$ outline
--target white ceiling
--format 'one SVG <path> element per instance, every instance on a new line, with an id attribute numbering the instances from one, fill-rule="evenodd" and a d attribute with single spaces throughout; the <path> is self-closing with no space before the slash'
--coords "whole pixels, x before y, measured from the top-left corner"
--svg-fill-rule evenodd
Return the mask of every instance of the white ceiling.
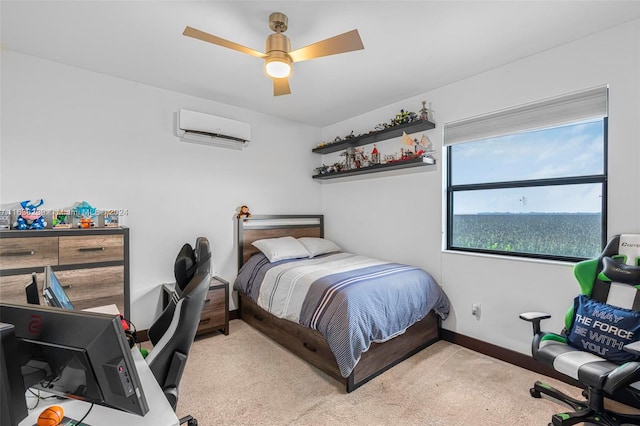
<path id="1" fill-rule="evenodd" d="M 325 126 L 433 89 L 640 17 L 640 1 L 273 1 L 111 1 L 1 0 L 1 41 L 4 48 L 128 80 L 266 113 L 317 126 Z M 289 19 L 288 35 L 294 50 L 329 37 L 357 28 L 365 46 L 364 50 L 297 63 L 290 79 L 292 95 L 273 97 L 271 81 L 265 76 L 261 59 L 183 36 L 184 27 L 188 25 L 261 51 L 269 33 L 268 15 L 276 11 L 285 13 Z"/>

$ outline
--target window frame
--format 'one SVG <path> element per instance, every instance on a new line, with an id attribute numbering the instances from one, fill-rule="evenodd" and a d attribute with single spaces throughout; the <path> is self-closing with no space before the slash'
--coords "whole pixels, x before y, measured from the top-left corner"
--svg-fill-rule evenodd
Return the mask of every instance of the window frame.
<path id="1" fill-rule="evenodd" d="M 460 252 L 480 253 L 484 254 L 559 261 L 578 262 L 586 259 L 581 257 L 553 255 L 536 253 L 513 252 L 497 250 L 462 247 L 453 246 L 453 199 L 456 192 L 477 190 L 508 189 L 528 187 L 539 187 L 581 184 L 601 184 L 602 188 L 601 207 L 601 233 L 600 240 L 601 250 L 605 247 L 607 239 L 607 206 L 608 192 L 607 188 L 608 176 L 608 115 L 601 118 L 603 126 L 603 170 L 602 174 L 579 176 L 495 182 L 489 182 L 473 184 L 464 184 L 452 185 L 452 160 L 451 149 L 455 144 L 446 145 L 446 216 L 447 220 L 446 231 L 446 250 Z M 572 125 L 570 121 L 565 125 Z"/>

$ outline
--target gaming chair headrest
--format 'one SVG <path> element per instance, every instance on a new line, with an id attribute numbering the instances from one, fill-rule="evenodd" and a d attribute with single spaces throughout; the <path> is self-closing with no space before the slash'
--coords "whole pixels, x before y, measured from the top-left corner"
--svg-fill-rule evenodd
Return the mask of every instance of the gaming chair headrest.
<path id="1" fill-rule="evenodd" d="M 196 272 L 204 271 L 205 272 L 210 272 L 211 266 L 211 251 L 209 242 L 207 238 L 203 237 L 198 237 L 196 240 L 194 252 L 196 257 L 197 264 L 197 268 Z"/>
<path id="2" fill-rule="evenodd" d="M 178 254 L 174 264 L 174 274 L 177 288 L 181 293 L 197 272 L 210 272 L 210 263 L 211 253 L 208 239 L 204 237 L 197 237 L 194 250 L 190 244 L 184 244 Z"/>
<path id="3" fill-rule="evenodd" d="M 187 243 L 182 246 L 176 258 L 174 265 L 174 275 L 176 282 L 176 286 L 181 292 L 189 282 L 195 273 L 196 267 L 195 269 L 196 261 L 195 254 L 191 245 Z"/>
<path id="4" fill-rule="evenodd" d="M 607 277 L 613 281 L 616 282 L 633 285 L 640 285 L 640 266 L 633 266 L 618 262 L 610 257 L 603 257 L 603 269 L 602 273 Z"/>
<path id="5" fill-rule="evenodd" d="M 621 263 L 624 263 L 630 265 L 640 266 L 640 234 L 619 234 L 621 235 L 616 235 L 609 240 L 600 257 L 611 257 Z"/>

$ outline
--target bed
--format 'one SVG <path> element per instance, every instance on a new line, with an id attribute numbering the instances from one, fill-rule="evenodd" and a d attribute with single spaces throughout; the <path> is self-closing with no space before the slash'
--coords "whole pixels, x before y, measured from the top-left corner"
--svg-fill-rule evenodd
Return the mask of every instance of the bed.
<path id="1" fill-rule="evenodd" d="M 340 251 L 321 254 L 312 258 L 290 259 L 271 262 L 252 243 L 256 241 L 287 236 L 324 238 L 324 221 L 322 215 L 263 215 L 238 220 L 237 232 L 239 273 L 233 288 L 238 291 L 240 318 L 275 341 L 343 384 L 349 393 L 393 366 L 439 340 L 441 319 L 446 318 L 449 310 L 448 299 L 434 280 L 424 271 L 409 266 L 392 263 Z M 361 294 L 364 288 L 374 289 L 376 301 L 372 302 Z M 381 298 L 390 296 L 393 302 L 380 302 Z M 388 303 L 387 307 L 377 308 L 379 303 Z M 380 316 L 390 323 L 378 323 Z"/>

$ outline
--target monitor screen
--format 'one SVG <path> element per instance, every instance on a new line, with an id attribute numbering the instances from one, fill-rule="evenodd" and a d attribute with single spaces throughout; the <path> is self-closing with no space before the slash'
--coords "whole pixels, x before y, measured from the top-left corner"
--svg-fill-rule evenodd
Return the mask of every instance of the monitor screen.
<path id="1" fill-rule="evenodd" d="M 13 324 L 18 348 L 12 355 L 20 366 L 25 387 L 39 389 L 53 394 L 96 403 L 140 415 L 148 413 L 148 407 L 124 331 L 117 316 L 40 306 L 0 303 L 0 322 Z"/>
<path id="2" fill-rule="evenodd" d="M 50 306 L 73 310 L 74 307 L 56 275 L 50 266 L 45 266 L 45 276 L 43 288 L 43 296 Z"/>

